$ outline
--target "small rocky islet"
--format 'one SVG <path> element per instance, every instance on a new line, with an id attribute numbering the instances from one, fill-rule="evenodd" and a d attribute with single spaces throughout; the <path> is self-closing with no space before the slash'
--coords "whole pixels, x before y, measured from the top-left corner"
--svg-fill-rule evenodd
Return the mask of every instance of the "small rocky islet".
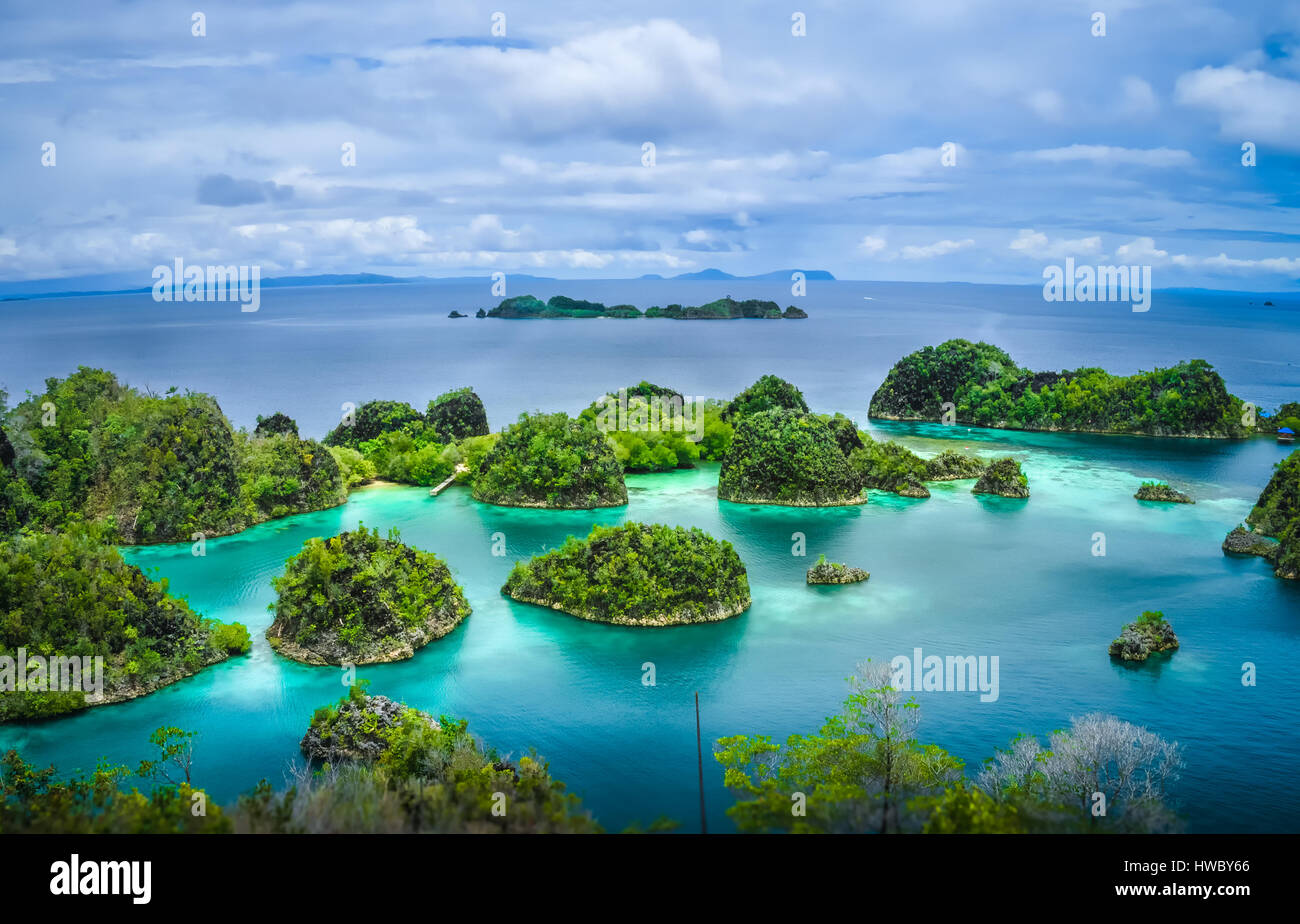
<path id="1" fill-rule="evenodd" d="M 806 583 L 810 585 L 834 585 L 856 583 L 868 580 L 871 575 L 867 571 L 841 563 L 828 562 L 825 555 L 821 555 L 815 564 L 807 570 Z"/>
<path id="2" fill-rule="evenodd" d="M 376 760 L 390 747 L 393 734 L 404 723 L 418 723 L 435 732 L 441 726 L 432 716 L 381 695 L 370 695 L 357 685 L 337 705 L 317 709 L 300 743 L 300 751 L 310 760 L 322 762 L 356 761 L 367 762 Z"/>
<path id="3" fill-rule="evenodd" d="M 1134 496 L 1138 500 L 1154 502 L 1189 504 L 1196 503 L 1190 496 L 1173 488 L 1167 484 L 1160 482 L 1148 482 L 1144 481 Z"/>
<path id="4" fill-rule="evenodd" d="M 1177 649 L 1180 645 L 1179 639 L 1165 618 L 1163 613 L 1158 611 L 1146 611 L 1138 619 L 1122 628 L 1121 635 L 1110 643 L 1108 650 L 1112 658 L 1130 662 L 1141 662 L 1156 654 Z"/>
<path id="5" fill-rule="evenodd" d="M 994 495 L 1009 498 L 1028 498 L 1030 494 L 1027 477 L 1022 473 L 1019 461 L 1010 457 L 1004 457 L 989 464 L 972 489 L 972 493 Z"/>

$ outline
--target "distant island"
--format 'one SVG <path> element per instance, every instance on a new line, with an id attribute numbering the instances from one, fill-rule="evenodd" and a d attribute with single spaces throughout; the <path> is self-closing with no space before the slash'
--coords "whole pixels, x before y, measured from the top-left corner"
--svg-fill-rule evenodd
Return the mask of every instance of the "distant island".
<path id="1" fill-rule="evenodd" d="M 778 319 L 803 319 L 809 315 L 795 306 L 789 306 L 783 312 L 776 302 L 757 299 L 738 301 L 729 296 L 698 306 L 686 306 L 671 304 L 665 307 L 653 306 L 643 312 L 634 306 L 626 304 L 607 306 L 602 303 L 557 295 L 545 302 L 531 295 L 523 295 L 505 299 L 496 307 L 486 312 L 485 317 L 514 319 L 569 318 L 665 318 L 677 320 Z"/>
<path id="2" fill-rule="evenodd" d="M 743 613 L 752 604 L 745 567 L 729 542 L 718 540 L 699 529 L 630 522 L 615 526 L 595 526 L 584 541 L 570 536 L 561 547 L 516 565 L 501 591 L 514 599 L 559 610 L 587 620 L 626 626 L 664 626 L 719 621 Z"/>
<path id="3" fill-rule="evenodd" d="M 1058 372 L 1036 372 L 1018 367 L 1007 353 L 988 343 L 956 339 L 911 353 L 896 363 L 870 401 L 869 417 L 886 420 L 951 422 L 966 425 L 1018 430 L 1087 432 L 1175 437 L 1243 438 L 1259 432 L 1256 425 L 1242 422 L 1250 416 L 1245 403 L 1228 393 L 1222 377 L 1206 361 L 1197 359 L 1129 376 L 1116 376 L 1094 367 Z"/>

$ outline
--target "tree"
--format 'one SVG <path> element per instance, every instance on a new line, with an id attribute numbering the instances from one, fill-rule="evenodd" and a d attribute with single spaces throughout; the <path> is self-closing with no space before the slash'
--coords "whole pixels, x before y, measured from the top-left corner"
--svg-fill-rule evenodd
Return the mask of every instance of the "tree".
<path id="1" fill-rule="evenodd" d="M 191 731 L 185 731 L 177 727 L 160 727 L 151 734 L 149 741 L 159 748 L 158 759 L 141 761 L 136 775 L 166 782 L 173 785 L 190 784 L 193 759 L 193 740 L 198 733 Z M 173 774 L 184 778 L 174 779 Z"/>
<path id="2" fill-rule="evenodd" d="M 1036 737 L 1026 736 L 1013 740 L 1009 749 L 995 753 L 979 776 L 979 786 L 998 800 L 1027 795 L 1077 809 L 1094 829 L 1111 820 L 1109 827 L 1125 830 L 1152 831 L 1172 829 L 1175 819 L 1167 802 L 1170 788 L 1184 765 L 1179 745 L 1167 741 L 1147 729 L 1108 715 L 1096 713 L 1073 719 L 1069 730 L 1057 730 L 1049 736 L 1050 748 L 1044 749 Z M 1105 814 L 1098 814 L 1093 806 L 1102 806 Z"/>
<path id="3" fill-rule="evenodd" d="M 791 735 L 784 746 L 775 745 L 768 736 L 736 736 L 719 740 L 714 756 L 725 769 L 724 782 L 740 800 L 728 811 L 742 832 L 784 830 L 797 832 L 888 833 L 919 829 L 924 819 L 908 808 L 911 801 L 923 796 L 937 796 L 961 777 L 962 762 L 937 746 L 918 744 L 919 706 L 893 687 L 888 665 L 866 661 L 849 680 L 851 692 L 840 715 L 828 719 L 816 736 Z"/>

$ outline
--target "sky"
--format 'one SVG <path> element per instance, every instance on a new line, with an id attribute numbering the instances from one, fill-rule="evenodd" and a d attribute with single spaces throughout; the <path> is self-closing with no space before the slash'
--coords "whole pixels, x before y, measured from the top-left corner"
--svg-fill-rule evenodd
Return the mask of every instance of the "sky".
<path id="1" fill-rule="evenodd" d="M 263 277 L 362 272 L 431 276 L 526 273 L 567 278 L 673 275 L 713 266 L 741 276 L 788 268 L 825 269 L 844 279 L 1040 283 L 1049 264 L 1151 265 L 1153 285 L 1279 292 L 1300 288 L 1300 3 L 1265 0 L 963 0 L 735 2 L 388 2 L 23 2 L 0 0 L 0 282 L 120 273 L 146 287 L 157 264 L 258 265 Z"/>

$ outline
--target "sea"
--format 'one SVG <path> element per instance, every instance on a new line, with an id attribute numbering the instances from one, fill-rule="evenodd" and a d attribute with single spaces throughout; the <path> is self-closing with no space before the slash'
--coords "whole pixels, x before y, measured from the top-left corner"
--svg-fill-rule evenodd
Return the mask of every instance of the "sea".
<path id="1" fill-rule="evenodd" d="M 1188 831 L 1300 831 L 1297 716 L 1300 694 L 1300 583 L 1275 579 L 1264 561 L 1223 556 L 1221 538 L 1245 517 L 1287 447 L 1264 438 L 1238 442 L 1036 433 L 867 420 L 868 401 L 898 357 L 954 337 L 992 342 L 1035 370 L 1101 367 L 1120 375 L 1200 357 L 1215 365 L 1234 394 L 1266 410 L 1300 398 L 1300 297 L 1200 291 L 1156 291 L 1146 313 L 1122 303 L 1045 303 L 1040 287 L 813 281 L 796 297 L 787 281 L 697 280 L 508 281 L 511 294 L 560 295 L 641 306 L 758 297 L 803 307 L 807 320 L 503 320 L 472 317 L 500 300 L 482 283 L 263 288 L 259 311 L 243 313 L 237 303 L 155 303 L 148 293 L 0 302 L 0 384 L 12 402 L 83 365 L 110 369 L 125 383 L 161 394 L 173 386 L 213 394 L 237 427 L 278 411 L 297 419 L 303 436 L 323 437 L 349 405 L 383 397 L 423 405 L 445 390 L 469 384 L 484 400 L 493 430 L 532 410 L 577 412 L 607 391 L 646 380 L 695 396 L 727 398 L 768 372 L 795 382 L 815 411 L 845 413 L 880 439 L 894 439 L 925 455 L 947 449 L 1020 459 L 1033 496 L 1021 501 L 970 494 L 971 481 L 932 485 L 929 500 L 874 493 L 865 506 L 816 510 L 731 504 L 716 498 L 717 467 L 628 477 L 628 507 L 588 512 L 505 509 L 476 503 L 465 488 L 363 487 L 336 509 L 276 520 L 207 544 L 203 558 L 186 545 L 127 548 L 123 554 L 207 616 L 248 625 L 254 649 L 146 697 L 58 719 L 0 727 L 0 745 L 65 773 L 92 770 L 101 759 L 133 766 L 150 753 L 149 733 L 163 725 L 196 731 L 194 781 L 224 804 L 264 779 L 283 787 L 302 758 L 297 747 L 314 710 L 346 692 L 339 669 L 301 665 L 274 655 L 262 634 L 271 621 L 272 580 L 306 540 L 366 523 L 444 558 L 474 609 L 462 626 L 403 662 L 357 669 L 372 690 L 436 714 L 468 718 L 470 730 L 503 755 L 539 754 L 609 831 L 666 817 L 699 831 L 695 695 L 699 696 L 708 829 L 733 829 L 712 742 L 727 735 L 815 733 L 841 706 L 859 664 L 915 654 L 999 659 L 999 693 L 991 702 L 974 692 L 917 692 L 919 737 L 963 758 L 969 773 L 1018 734 L 1045 736 L 1094 711 L 1117 716 L 1180 743 L 1185 763 L 1172 797 Z M 510 600 L 499 592 L 513 564 L 602 524 L 627 520 L 697 526 L 734 544 L 747 568 L 754 606 L 724 623 L 656 629 L 613 628 Z M 1106 645 L 1143 610 L 1162 610 L 1183 642 L 1178 651 L 1138 666 L 1112 662 Z M 820 554 L 870 571 L 863 584 L 809 588 L 803 574 Z M 1195 497 L 1196 505 L 1153 505 L 1132 498 L 1142 480 L 1162 479 Z"/>

